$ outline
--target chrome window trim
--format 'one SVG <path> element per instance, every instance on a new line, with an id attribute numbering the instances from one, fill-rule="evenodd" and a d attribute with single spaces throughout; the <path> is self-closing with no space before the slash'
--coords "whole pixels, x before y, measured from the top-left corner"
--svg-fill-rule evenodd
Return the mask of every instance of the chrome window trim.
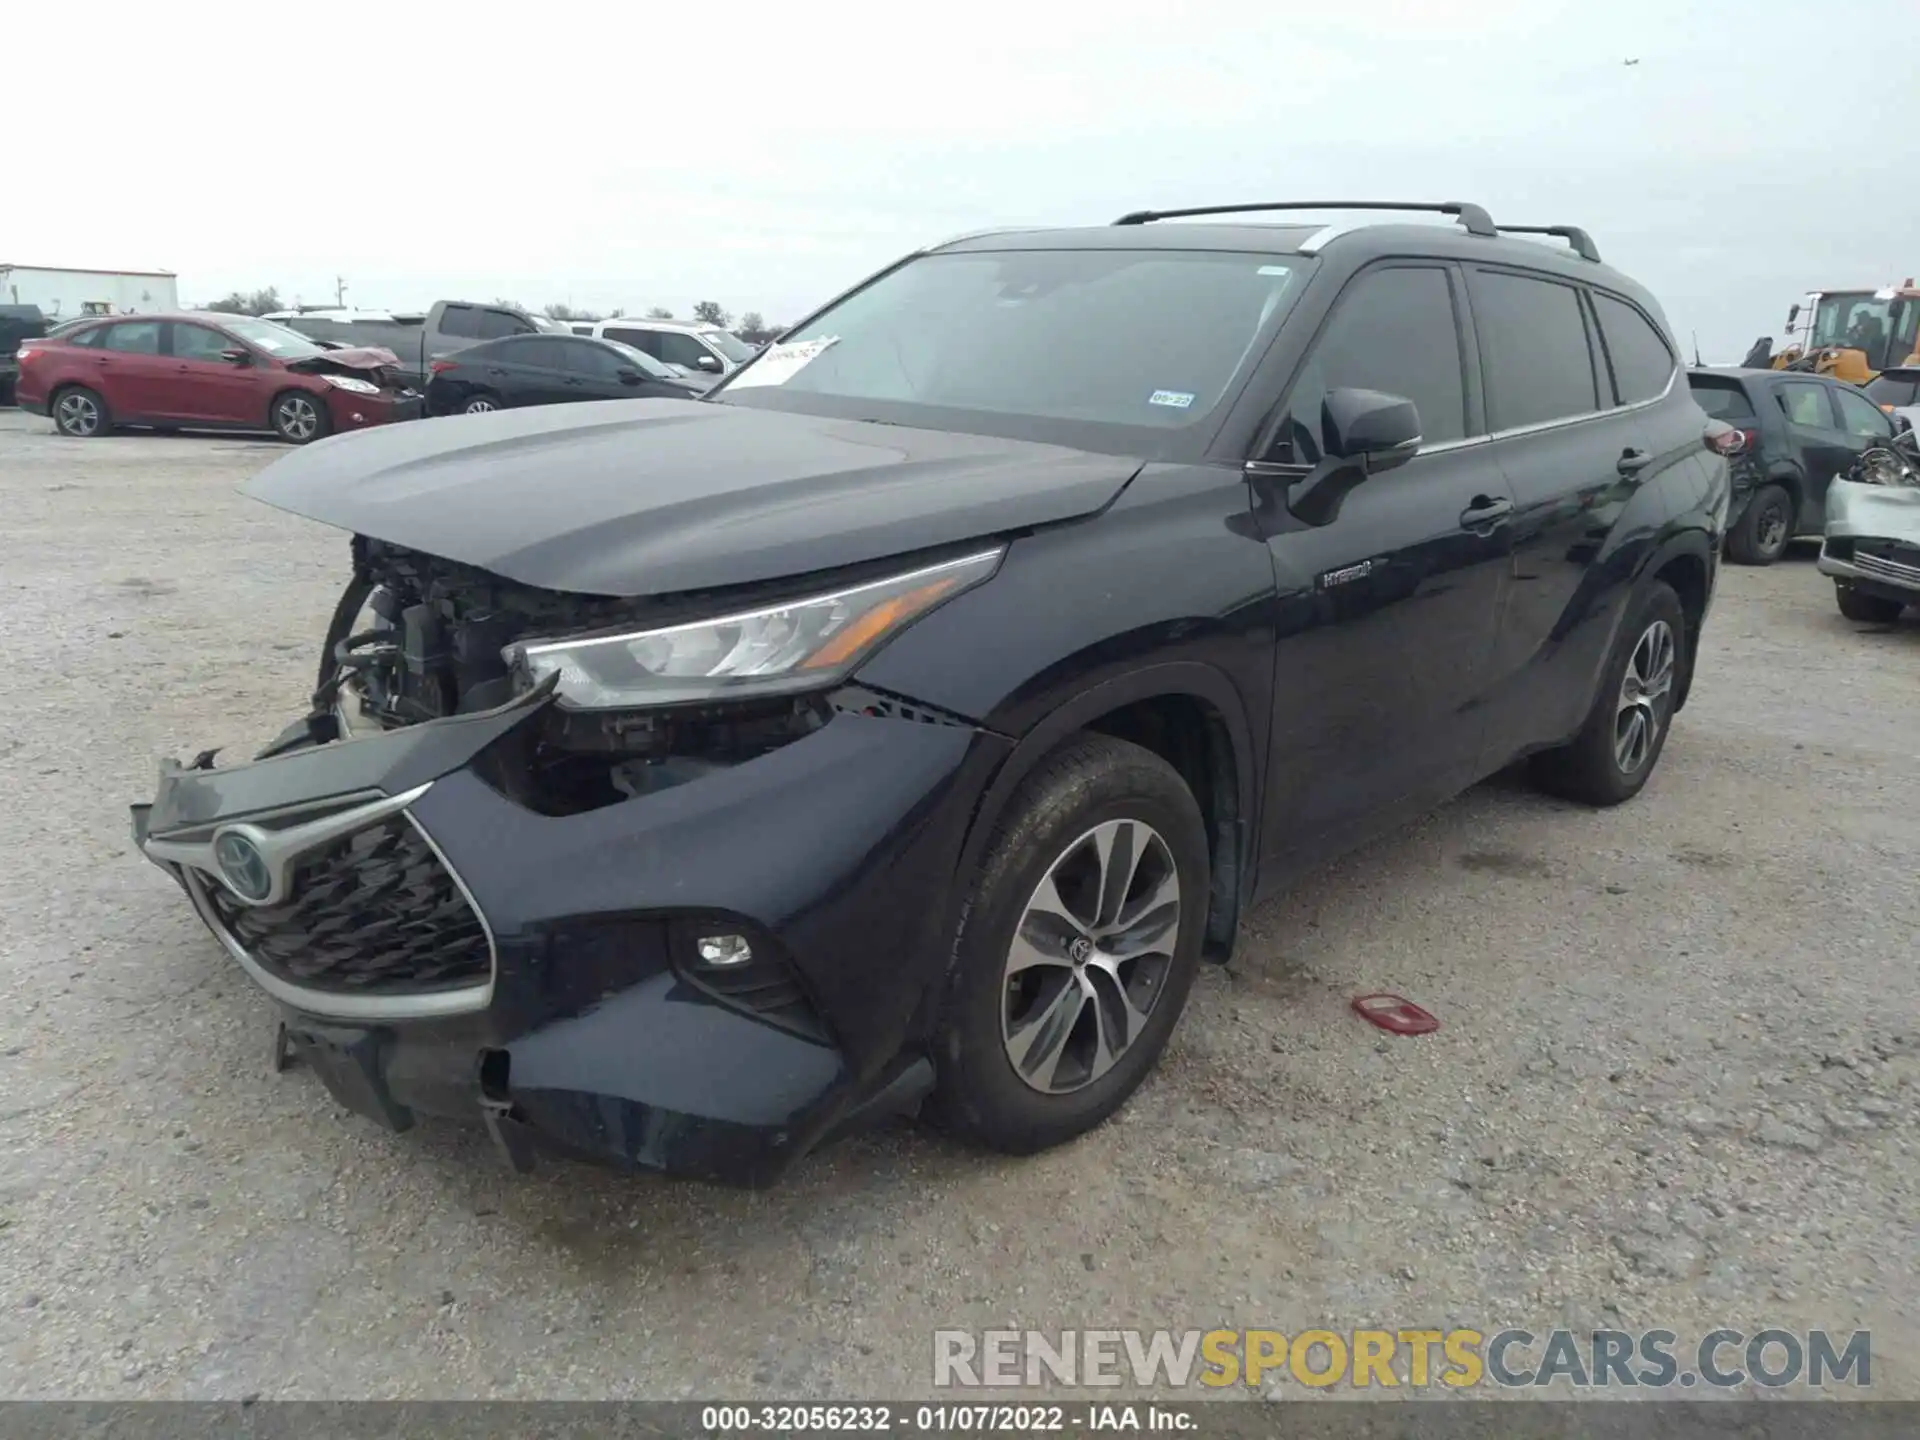
<path id="1" fill-rule="evenodd" d="M 1661 404 L 1671 396 L 1681 373 L 1677 364 L 1670 374 L 1666 387 L 1656 396 L 1640 401 L 1574 416 L 1561 418 L 1488 432 L 1423 447 L 1419 454 L 1430 454 L 1560 429 L 1627 414 Z"/>

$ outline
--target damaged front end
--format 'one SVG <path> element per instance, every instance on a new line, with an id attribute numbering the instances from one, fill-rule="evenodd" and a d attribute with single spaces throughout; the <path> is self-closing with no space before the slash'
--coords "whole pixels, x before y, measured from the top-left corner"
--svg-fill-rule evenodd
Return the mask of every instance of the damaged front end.
<path id="1" fill-rule="evenodd" d="M 862 689 L 849 676 L 861 623 L 877 638 L 906 611 L 857 598 L 869 591 L 922 607 L 953 591 L 954 560 L 835 592 L 757 606 L 755 594 L 641 600 L 561 594 L 376 540 L 355 538 L 355 579 L 329 638 L 311 711 L 246 765 L 164 764 L 153 803 L 132 807 L 138 845 L 182 886 L 200 919 L 282 1012 L 274 1062 L 303 1059 L 347 1108 L 402 1130 L 420 1113 L 484 1120 L 517 1167 L 542 1148 L 708 1178 L 763 1184 L 833 1128 L 915 1105 L 932 1074 L 908 1041 L 921 994 L 937 969 L 939 909 L 977 793 L 1006 743 L 965 720 Z M 831 610 L 825 641 L 806 627 Z M 926 598 L 928 572 L 946 587 Z"/>

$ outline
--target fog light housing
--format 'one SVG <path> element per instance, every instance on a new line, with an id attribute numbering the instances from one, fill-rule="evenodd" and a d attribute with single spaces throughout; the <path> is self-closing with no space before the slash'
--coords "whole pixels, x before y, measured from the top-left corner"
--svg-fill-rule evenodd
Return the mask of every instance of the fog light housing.
<path id="1" fill-rule="evenodd" d="M 718 969 L 750 964 L 754 957 L 753 949 L 747 937 L 736 932 L 701 936 L 696 943 L 696 953 L 702 965 Z"/>

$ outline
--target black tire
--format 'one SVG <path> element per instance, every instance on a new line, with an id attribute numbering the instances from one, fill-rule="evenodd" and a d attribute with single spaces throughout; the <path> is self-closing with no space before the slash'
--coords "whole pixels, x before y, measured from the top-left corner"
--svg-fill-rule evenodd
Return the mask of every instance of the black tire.
<path id="1" fill-rule="evenodd" d="M 480 391 L 467 395 L 455 408 L 453 413 L 467 414 L 490 413 L 505 408 L 501 398 L 495 393 L 488 391 Z"/>
<path id="2" fill-rule="evenodd" d="M 325 437 L 331 430 L 331 418 L 327 406 L 320 397 L 307 390 L 287 390 L 274 397 L 269 409 L 269 426 L 278 437 L 290 444 L 303 445 Z"/>
<path id="3" fill-rule="evenodd" d="M 1873 624 L 1890 624 L 1897 621 L 1906 606 L 1898 600 L 1862 592 L 1846 582 L 1836 581 L 1835 590 L 1837 606 L 1843 617 L 1855 622 Z"/>
<path id="4" fill-rule="evenodd" d="M 1763 566 L 1774 564 L 1785 551 L 1795 533 L 1797 514 L 1793 497 L 1782 485 L 1770 484 L 1761 487 L 1751 498 L 1739 522 L 1729 534 L 1727 546 L 1729 558 L 1742 565 Z"/>
<path id="5" fill-rule="evenodd" d="M 1657 764 L 1671 728 L 1674 699 L 1691 663 L 1692 643 L 1683 609 L 1675 592 L 1663 582 L 1654 581 L 1637 597 L 1617 637 L 1592 708 L 1579 734 L 1568 745 L 1533 756 L 1531 768 L 1535 781 L 1547 792 L 1598 807 L 1617 805 L 1639 793 Z M 1665 625 L 1671 651 L 1664 688 L 1650 700 L 1636 697 L 1631 707 L 1643 711 L 1642 724 L 1652 723 L 1652 733 L 1636 761 L 1628 733 L 1631 727 L 1626 679 L 1631 664 L 1639 675 L 1650 667 L 1658 670 L 1656 627 Z"/>
<path id="6" fill-rule="evenodd" d="M 1195 798 L 1174 767 L 1146 749 L 1110 737 L 1088 734 L 1070 739 L 1028 776 L 997 825 L 970 890 L 954 944 L 935 1046 L 938 1082 L 929 1113 L 935 1122 L 982 1145 L 1008 1153 L 1029 1154 L 1065 1142 L 1097 1126 L 1124 1103 L 1154 1067 L 1179 1017 L 1199 964 L 1209 890 L 1209 853 L 1204 821 Z M 1096 945 L 1085 938 L 1078 922 L 1023 933 L 1041 936 L 1048 958 L 1014 977 L 1009 968 L 1016 934 L 1043 879 L 1055 876 L 1062 911 L 1089 910 L 1098 863 L 1096 836 L 1116 825 L 1113 853 L 1137 856 L 1130 891 L 1094 902 L 1096 913 L 1112 900 L 1113 925 Z M 1023 1036 L 1038 1036 L 1031 1054 L 1053 1054 L 1042 1078 L 1070 1088 L 1050 1093 L 1022 1076 L 1010 1052 Z M 1073 1017 L 1063 1026 L 1019 1023 L 1051 1008 L 1047 1000 L 1078 986 Z M 1095 1044 L 1126 1035 L 1109 1068 L 1098 1074 Z M 1170 876 L 1177 881 L 1177 911 L 1148 900 Z M 1119 999 L 1124 993 L 1135 1012 L 1131 1023 Z M 1042 1064 L 1029 1058 L 1029 1071 L 1040 1076 Z"/>
<path id="7" fill-rule="evenodd" d="M 58 432 L 72 438 L 97 438 L 110 433 L 113 428 L 112 418 L 104 399 L 95 391 L 85 386 L 69 385 L 58 390 L 50 397 L 49 411 Z"/>

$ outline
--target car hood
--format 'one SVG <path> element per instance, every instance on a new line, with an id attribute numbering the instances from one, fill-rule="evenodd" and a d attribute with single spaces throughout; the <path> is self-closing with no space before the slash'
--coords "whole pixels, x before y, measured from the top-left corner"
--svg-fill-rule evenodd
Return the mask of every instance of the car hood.
<path id="1" fill-rule="evenodd" d="M 286 369 L 301 373 L 348 373 L 386 370 L 397 366 L 399 362 L 397 354 L 389 349 L 378 347 L 344 347 L 328 350 L 321 354 L 286 362 Z"/>
<path id="2" fill-rule="evenodd" d="M 301 516 L 552 590 L 618 596 L 650 596 L 795 576 L 1091 514 L 1110 504 L 1139 469 L 1142 461 L 1047 445 L 690 401 L 637 400 L 536 407 L 370 428 L 294 450 L 242 486 L 242 493 Z"/>

